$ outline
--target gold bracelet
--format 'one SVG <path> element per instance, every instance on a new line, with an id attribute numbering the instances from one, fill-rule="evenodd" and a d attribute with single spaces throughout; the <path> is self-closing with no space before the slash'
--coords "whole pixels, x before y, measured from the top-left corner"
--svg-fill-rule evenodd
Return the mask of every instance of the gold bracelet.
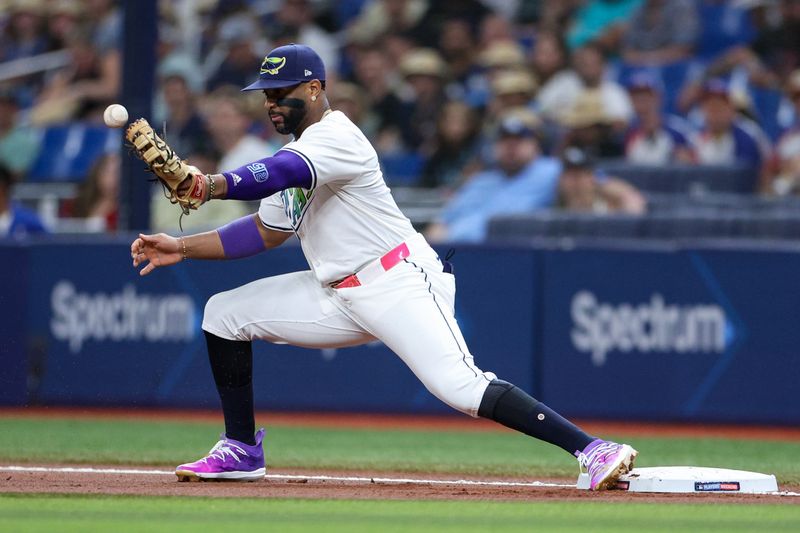
<path id="1" fill-rule="evenodd" d="M 180 240 L 182 247 L 182 260 L 186 260 L 187 258 L 187 250 L 184 238 L 181 235 Z"/>
<path id="2" fill-rule="evenodd" d="M 215 182 L 213 178 L 213 176 L 206 176 L 209 181 L 208 187 L 209 193 L 207 198 L 206 201 L 210 201 L 214 197 L 215 191 Z"/>

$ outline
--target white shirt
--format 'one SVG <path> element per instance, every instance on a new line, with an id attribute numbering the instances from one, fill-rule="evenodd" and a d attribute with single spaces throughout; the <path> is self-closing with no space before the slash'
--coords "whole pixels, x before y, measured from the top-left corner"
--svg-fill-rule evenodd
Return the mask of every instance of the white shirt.
<path id="1" fill-rule="evenodd" d="M 248 134 L 241 138 L 237 144 L 221 158 L 218 167 L 220 172 L 238 168 L 254 161 L 261 159 L 273 150 L 268 143 L 255 136 Z"/>
<path id="2" fill-rule="evenodd" d="M 357 126 L 340 111 L 333 111 L 305 130 L 300 137 L 281 148 L 299 154 L 306 162 L 312 174 L 311 189 L 291 188 L 261 200 L 259 215 L 265 227 L 281 231 L 294 231 L 300 240 L 305 257 L 318 280 L 324 285 L 354 273 L 370 261 L 381 256 L 416 233 L 410 222 L 398 208 L 383 178 L 375 150 Z"/>
<path id="3" fill-rule="evenodd" d="M 0 237 L 7 236 L 12 222 L 11 212 L 10 208 L 4 212 L 4 213 L 0 214 Z"/>
<path id="4" fill-rule="evenodd" d="M 558 72 L 539 91 L 536 97 L 536 107 L 546 117 L 557 121 L 562 113 L 569 112 L 580 95 L 586 88 L 584 82 L 573 70 Z M 615 82 L 608 80 L 603 80 L 598 88 L 605 107 L 605 113 L 614 120 L 629 122 L 633 117 L 634 111 L 628 94 L 622 86 Z"/>

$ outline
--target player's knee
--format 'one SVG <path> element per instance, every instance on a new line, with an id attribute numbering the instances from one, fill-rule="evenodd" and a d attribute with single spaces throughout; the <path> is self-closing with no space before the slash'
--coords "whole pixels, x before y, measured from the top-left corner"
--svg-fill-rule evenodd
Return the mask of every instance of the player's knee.
<path id="1" fill-rule="evenodd" d="M 480 374 L 461 383 L 450 382 L 446 383 L 425 384 L 432 394 L 451 407 L 459 411 L 472 417 L 478 417 L 478 409 L 486 388 L 488 381 Z"/>
<path id="2" fill-rule="evenodd" d="M 232 340 L 236 340 L 236 337 L 230 313 L 230 304 L 225 293 L 219 293 L 210 297 L 205 306 L 203 316 L 202 329 L 220 337 Z"/>

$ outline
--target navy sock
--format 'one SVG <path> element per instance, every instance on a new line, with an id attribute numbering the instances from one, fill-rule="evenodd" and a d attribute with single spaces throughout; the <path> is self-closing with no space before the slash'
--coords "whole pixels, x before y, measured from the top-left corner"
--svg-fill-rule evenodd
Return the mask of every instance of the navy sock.
<path id="1" fill-rule="evenodd" d="M 217 389 L 221 402 L 225 424 L 225 433 L 227 437 L 251 445 L 255 444 L 255 428 L 252 379 L 252 347 L 250 341 L 235 341 L 224 339 L 204 331 L 206 339 L 211 367 Z"/>
<path id="2" fill-rule="evenodd" d="M 484 395 L 478 412 L 479 416 L 493 420 L 505 426 L 560 447 L 574 456 L 595 439 L 545 405 L 510 383 L 496 379 L 490 383 Z"/>

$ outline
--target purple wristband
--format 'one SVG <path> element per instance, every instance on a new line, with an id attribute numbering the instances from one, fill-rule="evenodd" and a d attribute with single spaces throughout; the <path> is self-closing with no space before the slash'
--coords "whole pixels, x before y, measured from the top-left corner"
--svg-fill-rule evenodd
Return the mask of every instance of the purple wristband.
<path id="1" fill-rule="evenodd" d="M 265 245 L 252 214 L 238 219 L 222 227 L 217 230 L 221 240 L 224 252 L 226 258 L 233 259 L 252 256 L 265 250 Z"/>
<path id="2" fill-rule="evenodd" d="M 274 156 L 259 160 L 223 174 L 227 182 L 227 190 L 226 199 L 255 200 L 268 197 L 279 191 L 293 187 L 311 188 L 313 184 L 312 167 L 305 157 L 298 152 L 287 150 L 279 150 Z"/>

